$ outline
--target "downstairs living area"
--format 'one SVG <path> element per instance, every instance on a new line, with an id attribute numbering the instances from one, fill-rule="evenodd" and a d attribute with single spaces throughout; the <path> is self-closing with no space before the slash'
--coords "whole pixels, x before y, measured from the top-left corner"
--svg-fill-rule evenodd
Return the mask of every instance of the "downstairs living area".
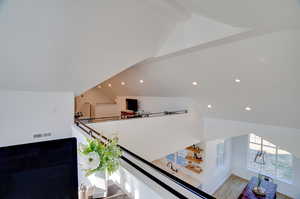
<path id="1" fill-rule="evenodd" d="M 215 140 L 199 143 L 188 147 L 184 149 L 154 161 L 154 164 L 194 186 L 198 187 L 208 193 L 210 193 L 217 198 L 223 199 L 246 198 L 255 198 L 259 195 L 260 197 L 284 199 L 296 198 L 299 186 L 298 177 L 300 174 L 300 159 L 291 153 L 261 137 L 254 134 L 245 135 L 228 138 L 221 140 Z"/>

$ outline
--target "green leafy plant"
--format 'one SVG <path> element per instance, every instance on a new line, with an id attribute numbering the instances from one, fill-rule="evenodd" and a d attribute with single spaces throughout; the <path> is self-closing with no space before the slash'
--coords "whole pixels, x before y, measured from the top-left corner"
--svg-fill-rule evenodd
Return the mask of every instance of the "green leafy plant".
<path id="1" fill-rule="evenodd" d="M 106 142 L 108 143 L 104 143 L 97 139 L 87 139 L 88 144 L 86 145 L 81 144 L 79 149 L 82 161 L 81 160 L 82 166 L 83 168 L 86 173 L 86 177 L 96 172 L 101 171 L 107 171 L 110 176 L 113 173 L 119 168 L 120 164 L 120 158 L 122 154 L 122 152 L 119 146 L 118 145 L 118 138 L 116 137 Z"/>

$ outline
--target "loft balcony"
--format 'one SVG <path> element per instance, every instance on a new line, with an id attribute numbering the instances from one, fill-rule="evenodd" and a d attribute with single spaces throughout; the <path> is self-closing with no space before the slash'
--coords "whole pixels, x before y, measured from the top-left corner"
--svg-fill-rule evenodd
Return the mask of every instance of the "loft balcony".
<path id="1" fill-rule="evenodd" d="M 115 135 L 119 137 L 121 146 L 124 146 L 130 150 L 135 152 L 149 161 L 153 161 L 168 154 L 172 153 L 186 147 L 200 142 L 201 135 L 198 131 L 197 125 L 193 120 L 193 116 L 185 110 L 183 111 L 163 112 L 144 115 L 137 117 L 133 117 L 116 120 L 82 120 L 88 123 L 86 125 L 107 137 L 111 137 Z M 152 153 L 149 153 L 150 149 Z M 91 121 L 96 121 L 91 123 Z"/>
<path id="2" fill-rule="evenodd" d="M 121 188 L 121 190 L 125 190 L 127 197 L 135 199 L 149 199 L 153 198 L 158 199 L 171 199 L 175 198 L 192 199 L 214 199 L 214 197 L 206 193 L 200 189 L 171 174 L 152 163 L 136 153 L 121 144 L 119 145 L 123 152 L 121 159 L 121 168 L 110 177 L 110 180 Z M 73 127 L 73 136 L 77 138 L 78 142 L 85 143 L 87 138 L 92 139 L 107 140 L 106 137 L 82 122 L 76 120 L 76 126 Z M 80 182 L 83 177 L 81 172 L 79 172 Z"/>

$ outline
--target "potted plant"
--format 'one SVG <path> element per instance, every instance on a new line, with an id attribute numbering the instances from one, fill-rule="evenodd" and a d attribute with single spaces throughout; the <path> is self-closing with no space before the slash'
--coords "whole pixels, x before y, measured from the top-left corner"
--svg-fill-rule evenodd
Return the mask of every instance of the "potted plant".
<path id="1" fill-rule="evenodd" d="M 115 172 L 119 168 L 120 162 L 120 158 L 122 153 L 120 148 L 118 145 L 118 138 L 116 137 L 104 143 L 97 139 L 87 139 L 87 145 L 81 144 L 79 149 L 80 155 L 80 159 L 81 159 L 80 163 L 87 177 L 91 183 L 94 187 L 93 196 L 94 198 L 101 197 L 105 197 L 107 193 L 108 180 L 108 176 Z"/>

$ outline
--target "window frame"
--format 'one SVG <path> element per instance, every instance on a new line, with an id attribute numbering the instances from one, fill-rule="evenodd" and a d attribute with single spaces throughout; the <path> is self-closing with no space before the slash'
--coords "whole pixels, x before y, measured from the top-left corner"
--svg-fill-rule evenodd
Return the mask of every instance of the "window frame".
<path id="1" fill-rule="evenodd" d="M 225 168 L 225 157 L 226 151 L 225 140 L 220 140 L 217 145 L 216 148 L 217 146 L 217 155 L 216 160 L 217 168 Z M 222 153 L 220 153 L 219 146 L 222 145 L 223 145 L 223 149 Z M 223 161 L 220 161 L 221 160 Z"/>
<path id="2" fill-rule="evenodd" d="M 252 168 L 251 169 L 250 160 L 250 144 L 260 145 L 260 150 L 263 151 L 265 145 L 265 147 L 268 147 L 274 149 L 275 149 L 275 159 L 276 163 L 275 168 L 275 177 L 274 175 L 266 174 L 264 170 L 264 169 L 260 172 L 264 175 L 271 177 L 276 180 L 281 181 L 288 184 L 293 184 L 294 178 L 293 176 L 291 180 L 289 180 L 278 177 L 278 152 L 280 149 L 280 147 L 276 145 L 272 146 L 266 145 L 264 144 L 264 140 L 268 142 L 268 141 L 259 136 L 258 136 L 254 134 L 249 134 L 248 136 L 248 140 L 247 151 L 248 149 L 247 158 L 247 166 L 248 170 L 249 170 L 256 173 L 261 173 L 256 170 Z M 257 136 L 260 140 L 260 143 L 252 142 L 251 139 L 251 135 Z M 290 152 L 292 159 L 292 169 L 294 173 L 294 171 L 293 167 L 294 159 L 293 155 Z"/>

